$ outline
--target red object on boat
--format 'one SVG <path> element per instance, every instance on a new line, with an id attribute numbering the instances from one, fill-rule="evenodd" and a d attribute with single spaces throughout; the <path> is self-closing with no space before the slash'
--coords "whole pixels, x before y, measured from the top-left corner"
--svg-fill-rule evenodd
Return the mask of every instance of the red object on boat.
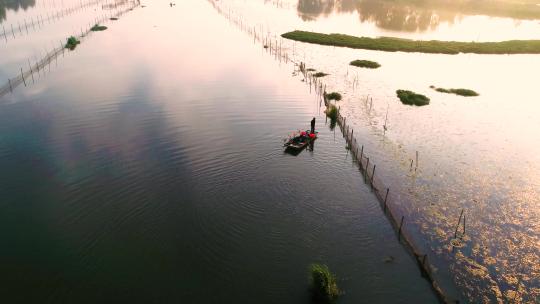
<path id="1" fill-rule="evenodd" d="M 303 130 L 301 133 L 301 136 L 305 136 L 306 134 L 305 130 L 304 132 Z"/>
<path id="2" fill-rule="evenodd" d="M 309 136 L 311 138 L 315 138 L 316 135 L 314 133 L 310 133 Z"/>

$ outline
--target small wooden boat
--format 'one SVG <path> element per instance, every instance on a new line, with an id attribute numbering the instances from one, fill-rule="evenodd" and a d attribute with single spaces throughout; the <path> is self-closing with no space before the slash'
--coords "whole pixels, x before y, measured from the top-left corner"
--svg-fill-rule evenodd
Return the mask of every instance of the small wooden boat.
<path id="1" fill-rule="evenodd" d="M 318 131 L 312 134 L 308 129 L 307 131 L 294 133 L 288 138 L 284 144 L 284 147 L 288 150 L 295 150 L 299 151 L 303 149 L 307 146 L 312 142 L 317 139 L 318 135 Z"/>

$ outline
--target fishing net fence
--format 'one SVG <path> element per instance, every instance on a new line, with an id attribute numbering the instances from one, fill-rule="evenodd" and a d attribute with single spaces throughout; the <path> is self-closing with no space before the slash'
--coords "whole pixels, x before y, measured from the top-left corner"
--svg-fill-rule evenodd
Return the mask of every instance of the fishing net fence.
<path id="1" fill-rule="evenodd" d="M 0 88 L 0 98 L 13 92 L 15 88 L 21 85 L 27 86 L 36 82 L 35 74 L 38 73 L 38 74 L 48 66 L 54 61 L 58 59 L 59 56 L 64 56 L 67 48 L 66 42 L 60 41 L 58 45 L 46 53 L 43 57 L 32 64 L 28 61 L 28 65 L 20 68 L 20 73 L 16 76 L 12 78 L 8 78 L 7 82 L 2 86 Z M 125 2 L 121 7 L 117 7 L 117 10 L 108 14 L 104 14 L 97 18 L 92 23 L 88 24 L 86 30 L 81 29 L 82 32 L 72 35 L 77 41 L 81 41 L 92 32 L 92 27 L 97 24 L 106 23 L 112 19 L 118 18 L 140 5 L 140 0 Z"/>

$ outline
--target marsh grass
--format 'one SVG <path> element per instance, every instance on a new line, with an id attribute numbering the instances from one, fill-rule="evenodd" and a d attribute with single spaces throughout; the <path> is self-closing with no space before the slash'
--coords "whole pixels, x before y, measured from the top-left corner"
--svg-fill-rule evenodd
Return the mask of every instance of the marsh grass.
<path id="1" fill-rule="evenodd" d="M 435 40 L 427 41 L 406 39 L 391 37 L 380 37 L 376 38 L 362 37 L 358 37 L 341 34 L 327 34 L 303 31 L 293 31 L 281 35 L 282 37 L 293 40 L 298 41 L 323 45 L 327 45 L 360 49 L 377 50 L 393 52 L 399 51 L 406 52 L 434 53 L 451 54 L 467 53 L 486 54 L 540 54 L 540 40 L 516 40 L 496 42 L 471 42 L 439 41 Z"/>
<path id="2" fill-rule="evenodd" d="M 434 86 L 430 86 L 430 87 L 438 92 L 450 94 L 453 94 L 466 97 L 470 97 L 479 96 L 479 94 L 473 90 L 460 88 L 456 89 L 452 89 L 438 88 Z"/>
<path id="3" fill-rule="evenodd" d="M 316 264 L 311 264 L 310 267 L 310 286 L 312 294 L 313 299 L 315 303 L 332 303 L 336 300 L 340 293 L 337 284 L 335 275 L 331 273 L 326 265 Z"/>
<path id="4" fill-rule="evenodd" d="M 329 74 L 322 72 L 316 72 L 318 73 L 314 73 L 313 76 L 317 78 L 328 76 Z"/>
<path id="5" fill-rule="evenodd" d="M 350 61 L 350 65 L 357 67 L 359 67 L 373 69 L 379 68 L 381 65 L 378 63 L 373 61 L 365 60 L 355 60 L 351 62 Z"/>
<path id="6" fill-rule="evenodd" d="M 307 69 L 306 70 L 306 71 L 311 72 L 313 72 L 317 70 L 313 68 L 309 68 Z"/>
<path id="7" fill-rule="evenodd" d="M 91 28 L 91 31 L 103 31 L 107 29 L 107 27 L 106 26 L 102 26 L 97 24 L 95 25 Z"/>
<path id="8" fill-rule="evenodd" d="M 396 93 L 399 98 L 403 104 L 410 105 L 420 106 L 424 106 L 429 104 L 430 100 L 429 98 L 423 95 L 415 93 L 411 91 L 405 90 L 397 90 Z"/>
<path id="9" fill-rule="evenodd" d="M 331 119 L 333 121 L 337 120 L 338 112 L 338 110 L 336 106 L 332 104 L 330 105 L 329 105 L 326 111 L 326 113 L 327 117 Z"/>
<path id="10" fill-rule="evenodd" d="M 66 48 L 70 50 L 74 50 L 79 43 L 80 45 L 80 42 L 76 37 L 72 36 L 68 38 L 65 47 Z"/>
<path id="11" fill-rule="evenodd" d="M 342 98 L 341 94 L 336 92 L 331 92 L 333 93 L 327 93 L 326 96 L 327 99 L 330 100 L 340 101 Z"/>

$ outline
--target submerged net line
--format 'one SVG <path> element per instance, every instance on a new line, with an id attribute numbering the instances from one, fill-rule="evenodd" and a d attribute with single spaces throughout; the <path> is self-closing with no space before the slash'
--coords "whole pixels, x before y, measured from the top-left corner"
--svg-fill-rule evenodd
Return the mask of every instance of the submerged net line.
<path id="1" fill-rule="evenodd" d="M 45 18 L 41 14 L 34 17 L 28 20 L 24 19 L 24 23 L 19 22 L 14 26 L 12 22 L 6 29 L 5 24 L 2 24 L 2 28 L 0 30 L 0 35 L 8 43 L 8 38 L 12 40 L 20 36 L 24 35 L 25 31 L 28 36 L 30 32 L 29 30 L 36 32 L 44 26 L 46 22 L 50 23 L 54 22 L 78 12 L 89 8 L 97 5 L 103 2 L 107 2 L 109 0 L 92 0 L 94 1 L 89 1 L 76 6 L 60 10 L 51 14 L 47 12 Z M 104 8 L 108 5 L 106 4 L 101 7 Z"/>
<path id="2" fill-rule="evenodd" d="M 406 197 L 391 191 L 376 173 L 376 164 L 370 161 L 364 146 L 355 138 L 353 129 L 347 122 L 347 118 L 342 113 L 339 107 L 336 122 L 346 142 L 351 155 L 363 177 L 365 182 L 371 189 L 385 215 L 388 219 L 396 234 L 399 241 L 415 259 L 423 277 L 429 281 L 439 300 L 445 303 L 453 303 L 457 301 L 451 298 L 438 282 L 435 276 L 436 268 L 430 261 L 430 256 L 434 253 L 427 250 L 423 251 L 414 238 L 413 234 L 407 226 L 407 213 L 398 207 L 407 204 Z M 307 70 L 304 62 L 296 59 L 294 47 L 293 48 L 293 57 L 289 56 L 288 49 L 283 47 L 282 38 L 264 31 L 263 27 L 251 26 L 246 23 L 241 16 L 236 14 L 232 11 L 223 7 L 214 0 L 209 0 L 218 13 L 226 18 L 240 29 L 253 37 L 253 42 L 261 44 L 263 48 L 279 62 L 292 63 L 299 69 L 294 73 L 301 73 L 304 77 L 305 83 L 309 85 L 310 91 L 315 93 L 319 99 L 320 106 L 324 105 L 327 111 L 331 106 L 335 106 L 327 97 L 326 86 L 320 78 L 314 76 L 314 71 Z M 354 85 L 358 82 L 356 78 Z"/>
<path id="3" fill-rule="evenodd" d="M 52 49 L 53 50 L 48 51 L 46 55 L 32 65 L 29 60 L 28 68 L 23 69 L 21 66 L 20 74 L 12 78 L 8 78 L 7 83 L 0 87 L 0 98 L 13 92 L 15 88 L 21 85 L 27 86 L 31 84 L 30 81 L 34 84 L 35 80 L 34 74 L 44 70 L 52 61 L 57 59 L 60 55 L 64 55 L 66 48 L 65 42 L 60 41 L 59 46 Z M 140 5 L 140 0 L 129 2 L 125 2 L 126 8 L 118 11 L 111 15 L 103 16 L 95 21 L 101 23 L 105 23 L 112 18 L 118 18 L 136 7 Z M 86 31 L 82 31 L 79 35 L 75 34 L 74 37 L 81 41 L 91 33 L 93 25 L 90 24 Z"/>

